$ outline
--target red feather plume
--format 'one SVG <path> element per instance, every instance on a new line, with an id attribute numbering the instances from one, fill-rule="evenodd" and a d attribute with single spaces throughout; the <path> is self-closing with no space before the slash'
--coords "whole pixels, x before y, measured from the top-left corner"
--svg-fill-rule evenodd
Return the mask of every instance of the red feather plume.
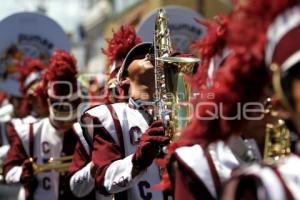
<path id="1" fill-rule="evenodd" d="M 76 59 L 71 55 L 67 52 L 63 50 L 56 50 L 52 56 L 50 58 L 49 65 L 43 76 L 43 89 L 46 89 L 49 82 L 62 81 L 70 82 L 73 87 L 73 91 L 77 91 L 77 80 L 76 78 L 77 74 L 76 63 Z M 56 88 L 58 95 L 60 94 L 69 93 L 68 88 Z"/>
<path id="2" fill-rule="evenodd" d="M 222 36 L 222 34 L 215 34 L 218 39 L 214 39 L 213 36 L 206 36 L 213 41 L 213 45 L 207 44 L 207 50 L 201 46 L 202 53 L 210 57 L 218 48 L 208 48 L 211 46 L 216 47 L 224 45 L 235 53 L 228 56 L 220 68 L 216 71 L 214 84 L 212 88 L 203 88 L 197 100 L 197 103 L 202 103 L 206 106 L 200 106 L 195 110 L 195 114 L 189 126 L 182 133 L 182 140 L 195 141 L 200 141 L 204 140 L 208 143 L 221 139 L 226 140 L 231 134 L 238 133 L 238 131 L 245 121 L 242 116 L 237 120 L 227 120 L 219 116 L 217 119 L 209 120 L 203 120 L 204 117 L 210 117 L 209 111 L 214 113 L 216 108 L 212 105 L 217 105 L 219 109 L 218 112 L 227 117 L 236 116 L 238 105 L 243 105 L 248 102 L 258 101 L 262 95 L 265 87 L 269 81 L 269 73 L 264 61 L 264 50 L 266 43 L 266 35 L 267 29 L 271 22 L 280 12 L 297 2 L 293 0 L 268 0 L 264 1 L 258 0 L 250 1 L 235 1 L 233 10 L 228 17 L 223 18 L 226 23 L 226 34 Z M 214 98 L 210 99 L 208 94 L 213 94 Z M 202 81 L 197 85 L 201 88 Z M 198 76 L 204 76 L 198 72 Z M 222 45 L 219 45 L 220 41 Z"/>
<path id="3" fill-rule="evenodd" d="M 108 47 L 105 49 L 102 48 L 102 52 L 107 56 L 110 66 L 114 61 L 120 60 L 122 62 L 125 58 L 130 49 L 136 45 L 142 42 L 141 38 L 137 36 L 134 27 L 127 25 L 122 25 L 118 31 L 116 32 L 115 33 L 113 29 L 113 36 L 111 39 L 107 39 Z"/>
<path id="4" fill-rule="evenodd" d="M 225 37 L 227 29 L 227 18 L 223 15 L 216 16 L 214 21 L 203 20 L 195 19 L 198 23 L 205 26 L 207 31 L 206 36 L 198 39 L 193 43 L 191 44 L 191 48 L 195 49 L 198 53 L 199 57 L 201 57 L 201 63 L 199 67 L 198 66 L 198 71 L 195 75 L 192 80 L 192 86 L 199 89 L 206 86 L 205 85 L 207 78 L 209 65 L 211 60 L 215 55 L 220 54 L 225 47 Z"/>

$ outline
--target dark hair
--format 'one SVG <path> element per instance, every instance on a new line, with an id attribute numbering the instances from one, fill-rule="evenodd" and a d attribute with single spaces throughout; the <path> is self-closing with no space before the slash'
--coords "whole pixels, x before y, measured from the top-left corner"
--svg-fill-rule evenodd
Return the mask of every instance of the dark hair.
<path id="1" fill-rule="evenodd" d="M 298 63 L 293 66 L 288 70 L 282 73 L 281 81 L 281 85 L 284 93 L 289 103 L 292 107 L 293 109 L 295 106 L 295 102 L 294 100 L 292 91 L 293 83 L 295 80 L 299 80 L 300 82 L 300 60 Z"/>

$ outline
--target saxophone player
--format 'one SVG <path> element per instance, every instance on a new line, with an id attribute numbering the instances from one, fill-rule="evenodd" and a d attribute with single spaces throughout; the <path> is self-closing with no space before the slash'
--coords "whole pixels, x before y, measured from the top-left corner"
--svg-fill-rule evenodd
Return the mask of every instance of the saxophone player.
<path id="1" fill-rule="evenodd" d="M 132 199 L 163 199 L 163 194 L 159 191 L 151 190 L 152 186 L 160 182 L 160 175 L 158 166 L 153 161 L 157 155 L 161 145 L 165 145 L 169 142 L 169 138 L 164 136 L 163 125 L 161 121 L 152 122 L 151 112 L 153 103 L 154 85 L 154 67 L 147 55 L 151 53 L 152 43 L 141 43 L 132 48 L 126 57 L 119 72 L 119 82 L 129 81 L 130 85 L 129 90 L 129 99 L 128 103 L 117 103 L 109 105 L 102 105 L 86 111 L 82 118 L 83 124 L 87 129 L 90 134 L 94 135 L 92 157 L 92 161 L 95 169 L 92 173 L 95 179 L 95 188 L 101 193 L 105 195 L 114 194 L 115 199 L 121 198 Z"/>
<path id="2" fill-rule="evenodd" d="M 35 89 L 45 92 L 45 102 L 48 102 L 50 116 L 45 118 L 35 123 L 27 124 L 22 124 L 15 128 L 10 126 L 9 130 L 12 134 L 11 142 L 11 146 L 4 163 L 4 171 L 5 179 L 8 184 L 21 183 L 25 186 L 26 199 L 47 199 L 51 200 L 60 199 L 77 199 L 72 194 L 67 184 L 66 175 L 53 170 L 36 173 L 34 164 L 42 164 L 52 157 L 70 156 L 73 154 L 78 137 L 73 127 L 77 114 L 77 107 L 81 101 L 77 95 L 76 64 L 75 58 L 65 51 L 56 50 L 50 59 L 49 65 L 42 77 L 42 83 Z"/>
<path id="3" fill-rule="evenodd" d="M 108 60 L 111 67 L 110 79 L 108 82 L 108 89 L 109 87 L 107 102 L 103 102 L 103 104 L 110 104 L 116 101 L 122 101 L 127 100 L 123 94 L 128 94 L 127 85 L 121 88 L 116 85 L 116 76 L 128 52 L 137 44 L 141 43 L 141 39 L 137 36 L 135 32 L 134 27 L 127 25 L 122 25 L 119 30 L 113 33 L 113 37 L 108 40 L 108 48 L 101 51 L 106 55 Z M 78 138 L 80 138 L 80 142 L 77 143 L 72 162 L 70 168 L 70 187 L 75 196 L 82 197 L 90 200 L 94 199 L 98 200 L 109 199 L 113 198 L 110 196 L 106 196 L 102 195 L 98 192 L 95 192 L 95 182 L 90 172 L 93 170 L 94 166 L 91 161 L 91 157 L 92 145 L 93 136 L 91 136 L 86 133 L 82 133 L 82 136 Z"/>

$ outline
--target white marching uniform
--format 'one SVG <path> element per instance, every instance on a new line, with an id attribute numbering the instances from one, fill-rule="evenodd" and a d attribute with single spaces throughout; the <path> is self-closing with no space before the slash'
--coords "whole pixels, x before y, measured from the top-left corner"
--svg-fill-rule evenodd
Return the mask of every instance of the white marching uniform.
<path id="1" fill-rule="evenodd" d="M 240 163 L 231 150 L 228 145 L 221 141 L 210 144 L 205 150 L 201 145 L 197 144 L 190 146 L 179 147 L 172 156 L 169 168 L 169 172 L 171 179 L 172 188 L 175 199 L 180 199 L 184 197 L 187 199 L 196 199 L 200 198 L 209 199 L 218 199 L 220 194 L 220 190 L 224 182 L 230 178 L 232 170 L 238 167 Z M 177 165 L 173 165 L 176 161 Z"/>
<path id="2" fill-rule="evenodd" d="M 24 118 L 13 118 L 6 122 L 0 122 L 0 137 L 1 143 L 0 148 L 0 152 L 1 168 L 6 157 L 10 147 L 9 135 L 7 131 L 7 123 L 11 123 L 15 128 L 16 129 L 18 129 L 22 124 L 31 123 L 38 121 L 38 119 L 31 116 L 28 116 Z M 7 196 L 9 198 L 21 200 L 25 199 L 25 191 L 23 187 L 19 185 L 9 186 L 5 184 L 6 185 L 0 185 L 0 188 L 3 194 L 3 196 Z M 2 173 L 0 175 L 1 182 L 4 181 L 5 177 L 4 178 Z M 1 171 L 2 172 L 2 168 Z"/>
<path id="3" fill-rule="evenodd" d="M 9 144 L 9 140 L 6 129 L 6 123 L 4 122 L 2 123 L 1 121 L 0 126 L 0 142 L 1 140 L 0 145 L 1 143 L 0 148 L 0 159 L 2 163 L 3 161 L 4 160 L 6 156 L 10 146 Z"/>
<path id="4" fill-rule="evenodd" d="M 261 181 L 262 187 L 259 191 L 258 194 L 260 199 L 273 200 L 281 199 L 282 200 L 300 199 L 299 195 L 300 193 L 300 175 L 299 171 L 300 167 L 300 158 L 296 155 L 289 155 L 281 159 L 273 165 L 260 164 L 256 163 L 248 166 L 242 167 L 239 171 L 239 175 L 243 177 L 253 177 Z M 263 194 L 263 198 L 259 195 Z M 263 193 L 261 189 L 263 189 Z"/>
<path id="5" fill-rule="evenodd" d="M 97 188 L 102 187 L 109 195 L 126 191 L 126 197 L 131 200 L 146 199 L 154 199 L 156 200 L 163 199 L 163 194 L 161 191 L 153 190 L 150 188 L 160 182 L 160 173 L 157 165 L 154 163 L 135 177 L 132 177 L 132 172 L 133 166 L 132 161 L 132 157 L 135 152 L 141 136 L 149 127 L 150 117 L 145 111 L 132 108 L 126 103 L 117 103 L 110 105 L 104 105 L 98 106 L 86 111 L 85 116 L 89 116 L 89 118 L 93 120 L 94 141 L 93 146 L 93 161 L 97 167 L 102 169 L 101 174 L 97 168 L 95 179 Z M 106 137 L 111 138 L 107 145 L 116 145 L 116 149 L 118 146 L 122 155 L 116 155 L 114 147 L 104 152 L 100 152 L 103 144 L 97 144 L 97 138 L 105 142 Z M 109 160 L 109 162 L 104 164 L 102 163 L 103 159 Z M 88 126 L 92 124 L 84 124 Z"/>
<path id="6" fill-rule="evenodd" d="M 75 129 L 77 134 L 78 134 L 80 145 L 82 150 L 78 150 L 79 152 L 80 153 L 85 154 L 81 151 L 84 150 L 84 151 L 88 157 L 82 158 L 80 159 L 86 159 L 84 163 L 88 163 L 80 169 L 76 169 L 76 171 L 72 176 L 70 179 L 70 186 L 71 190 L 75 196 L 79 197 L 83 197 L 88 195 L 91 191 L 92 192 L 95 187 L 95 183 L 94 179 L 91 175 L 90 169 L 91 167 L 91 145 L 88 143 L 92 140 L 92 136 L 87 134 L 85 136 L 84 134 L 81 127 L 79 123 L 75 123 L 74 125 L 74 129 Z M 95 191 L 95 197 L 93 197 L 97 200 L 108 200 L 113 198 L 110 196 L 105 196 L 100 194 L 99 192 Z M 76 154 L 76 149 L 73 158 L 73 160 L 77 158 L 75 154 Z M 77 162 L 76 160 L 72 162 Z"/>
<path id="7" fill-rule="evenodd" d="M 35 123 L 29 124 L 19 123 L 16 129 L 15 128 L 17 136 L 21 142 L 17 147 L 13 146 L 9 151 L 6 165 L 9 170 L 6 172 L 5 179 L 8 184 L 19 183 L 22 175 L 22 166 L 15 165 L 14 163 L 18 161 L 15 155 L 17 150 L 19 154 L 25 154 L 21 156 L 23 160 L 31 157 L 36 158 L 36 164 L 43 164 L 48 161 L 52 157 L 57 157 L 66 156 L 64 150 L 68 155 L 72 155 L 77 141 L 78 139 L 74 129 L 70 130 L 65 133 L 61 133 L 56 130 L 50 122 L 49 118 L 45 118 Z M 38 173 L 36 176 L 38 184 L 33 194 L 33 199 L 53 200 L 58 199 L 65 191 L 61 190 L 60 174 L 54 170 Z M 64 140 L 68 140 L 68 142 L 64 142 Z"/>
<path id="8" fill-rule="evenodd" d="M 39 120 L 31 116 L 28 116 L 24 118 L 13 118 L 8 122 L 0 122 L 0 145 L 0 160 L 3 161 L 6 157 L 8 151 L 10 147 L 9 140 L 9 136 L 8 138 L 6 127 L 6 123 L 7 123 L 11 122 L 15 128 L 16 129 L 18 129 L 19 125 L 28 123 L 32 123 L 37 121 Z"/>

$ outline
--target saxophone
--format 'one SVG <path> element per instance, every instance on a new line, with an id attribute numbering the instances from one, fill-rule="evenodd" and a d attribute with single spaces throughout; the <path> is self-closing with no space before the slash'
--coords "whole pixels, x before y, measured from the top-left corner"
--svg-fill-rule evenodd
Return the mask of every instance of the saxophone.
<path id="1" fill-rule="evenodd" d="M 194 66 L 199 60 L 198 58 L 184 57 L 171 57 L 172 48 L 170 34 L 168 27 L 168 21 L 166 13 L 164 9 L 159 9 L 156 19 L 154 36 L 153 40 L 154 48 L 154 62 L 155 84 L 155 93 L 154 120 L 162 120 L 165 126 L 165 134 L 169 136 L 171 140 L 177 138 L 182 128 L 186 127 L 189 120 L 191 109 L 188 104 L 190 95 L 190 86 L 184 78 L 185 75 L 191 75 L 194 71 Z"/>
<path id="2" fill-rule="evenodd" d="M 290 154 L 291 153 L 290 144 L 290 132 L 286 125 L 285 124 L 284 120 L 280 119 L 278 116 L 278 112 L 274 111 L 273 106 L 272 108 L 271 98 L 268 98 L 265 104 L 265 108 L 264 113 L 265 115 L 269 115 L 276 120 L 275 121 L 274 123 L 267 123 L 266 126 L 266 131 L 264 153 L 264 161 L 269 164 L 275 164 L 280 158 Z"/>

